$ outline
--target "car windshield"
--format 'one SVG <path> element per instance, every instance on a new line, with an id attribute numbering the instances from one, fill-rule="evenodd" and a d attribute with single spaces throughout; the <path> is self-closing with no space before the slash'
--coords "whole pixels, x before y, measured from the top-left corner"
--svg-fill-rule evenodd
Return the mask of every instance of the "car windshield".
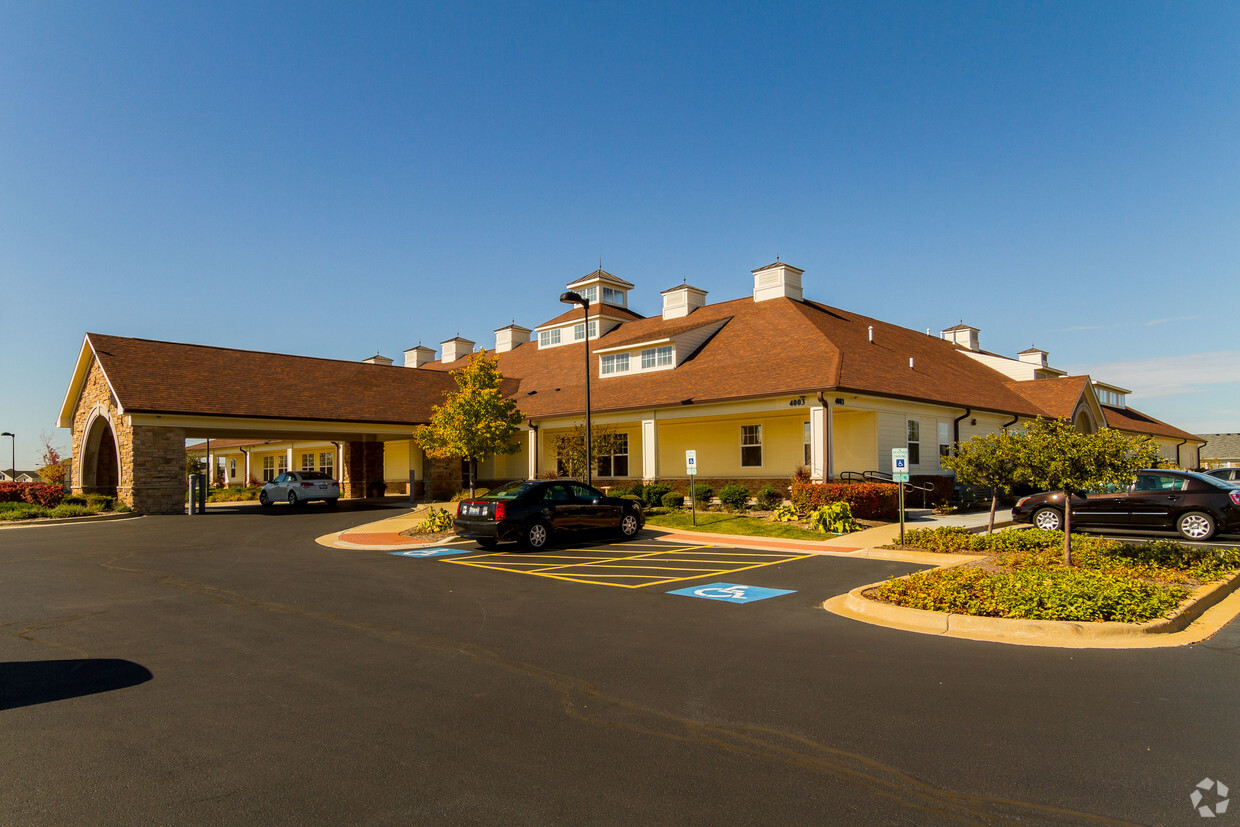
<path id="1" fill-rule="evenodd" d="M 537 483 L 523 480 L 516 480 L 504 484 L 480 497 L 479 499 L 492 501 L 497 500 L 513 500 L 535 487 Z"/>

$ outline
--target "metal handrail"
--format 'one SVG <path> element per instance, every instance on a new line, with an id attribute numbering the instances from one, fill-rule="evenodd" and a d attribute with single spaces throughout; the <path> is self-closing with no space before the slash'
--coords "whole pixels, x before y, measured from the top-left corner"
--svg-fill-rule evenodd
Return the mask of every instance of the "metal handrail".
<path id="1" fill-rule="evenodd" d="M 873 471 L 856 472 L 852 471 L 844 471 L 839 475 L 838 479 L 844 482 L 871 482 L 895 484 L 893 476 L 887 472 Z M 902 485 L 906 493 L 911 493 L 915 491 L 921 491 L 923 495 L 923 508 L 925 504 L 926 494 L 935 490 L 933 484 L 905 482 Z"/>

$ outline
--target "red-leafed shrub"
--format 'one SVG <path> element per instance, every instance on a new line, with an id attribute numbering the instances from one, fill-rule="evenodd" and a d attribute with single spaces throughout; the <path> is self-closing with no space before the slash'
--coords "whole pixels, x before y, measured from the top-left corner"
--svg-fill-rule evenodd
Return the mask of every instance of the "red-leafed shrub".
<path id="1" fill-rule="evenodd" d="M 898 520 L 898 490 L 895 484 L 869 483 L 827 483 L 823 484 L 794 479 L 790 487 L 790 499 L 795 509 L 801 513 L 807 513 L 831 502 L 844 502 L 848 504 L 854 517 L 860 519 L 883 520 Z"/>
<path id="2" fill-rule="evenodd" d="M 60 504 L 65 495 L 65 491 L 61 486 L 47 483 L 25 483 L 23 486 L 22 497 L 25 502 L 47 508 L 52 508 Z"/>
<path id="3" fill-rule="evenodd" d="M 65 493 L 61 486 L 44 483 L 31 483 L 9 482 L 0 482 L 0 502 L 23 502 L 48 508 L 54 507 L 60 503 Z"/>

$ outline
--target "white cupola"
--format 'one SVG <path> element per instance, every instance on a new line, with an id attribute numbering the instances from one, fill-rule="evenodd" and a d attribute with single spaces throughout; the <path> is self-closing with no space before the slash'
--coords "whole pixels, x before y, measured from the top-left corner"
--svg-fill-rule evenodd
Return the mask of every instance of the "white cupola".
<path id="1" fill-rule="evenodd" d="M 459 359 L 471 354 L 475 345 L 473 341 L 458 336 L 451 339 L 441 342 L 442 353 L 441 358 L 441 362 L 445 364 L 457 361 Z"/>
<path id="2" fill-rule="evenodd" d="M 417 346 L 404 351 L 404 366 L 415 369 L 435 360 L 435 350 L 420 344 Z"/>
<path id="3" fill-rule="evenodd" d="M 752 271 L 754 278 L 754 302 L 784 297 L 799 301 L 803 300 L 802 279 L 803 270 L 782 262 L 778 260 L 774 263 Z"/>
<path id="4" fill-rule="evenodd" d="M 705 306 L 707 291 L 684 284 L 661 292 L 663 303 L 662 318 L 666 320 L 685 317 L 697 308 Z"/>
<path id="5" fill-rule="evenodd" d="M 979 338 L 980 330 L 962 323 L 942 331 L 941 338 L 972 351 L 976 352 L 980 350 Z"/>
<path id="6" fill-rule="evenodd" d="M 495 331 L 496 337 L 495 353 L 502 353 L 510 351 L 518 345 L 531 342 L 531 330 L 514 323 Z"/>

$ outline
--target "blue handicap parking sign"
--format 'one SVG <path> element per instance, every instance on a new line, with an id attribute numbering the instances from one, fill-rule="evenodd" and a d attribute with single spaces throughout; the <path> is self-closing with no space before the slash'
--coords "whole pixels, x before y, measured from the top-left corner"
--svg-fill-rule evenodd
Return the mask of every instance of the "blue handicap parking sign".
<path id="1" fill-rule="evenodd" d="M 475 549 L 467 548 L 461 548 L 435 547 L 433 548 L 422 548 L 399 551 L 389 552 L 392 556 L 397 556 L 419 558 L 425 558 L 471 553 Z"/>
<path id="2" fill-rule="evenodd" d="M 748 603 L 782 595 L 795 593 L 795 590 L 786 590 L 772 589 L 746 585 L 723 583 L 714 583 L 704 586 L 691 587 L 667 592 L 671 594 L 737 603 Z"/>

